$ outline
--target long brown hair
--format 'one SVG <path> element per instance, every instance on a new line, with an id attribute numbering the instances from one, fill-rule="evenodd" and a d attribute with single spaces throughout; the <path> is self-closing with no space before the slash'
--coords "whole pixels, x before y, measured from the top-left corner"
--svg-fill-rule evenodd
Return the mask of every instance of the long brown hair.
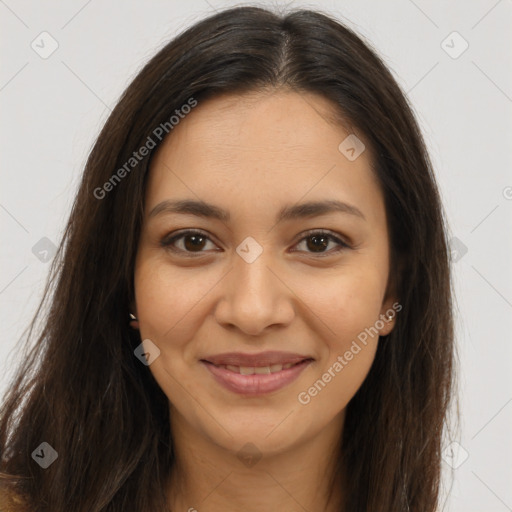
<path id="1" fill-rule="evenodd" d="M 374 156 L 374 171 L 384 195 L 390 234 L 392 286 L 403 308 L 390 335 L 381 340 L 369 375 L 348 406 L 339 461 L 348 469 L 347 512 L 435 512 L 440 495 L 441 447 L 453 392 L 454 356 L 451 282 L 446 222 L 432 167 L 417 122 L 405 96 L 380 58 L 358 35 L 328 15 L 304 9 L 281 14 L 257 7 L 241 7 L 222 11 L 192 26 L 166 45 L 143 68 L 124 93 L 103 128 L 89 156 L 65 232 L 52 266 L 44 296 L 25 337 L 25 352 L 0 410 L 0 483 L 4 499 L 9 492 L 26 500 L 26 507 L 12 505 L 12 510 L 93 512 L 134 510 L 152 512 L 167 510 L 164 489 L 174 459 L 167 399 L 147 368 L 133 355 L 141 337 L 128 326 L 129 305 L 133 297 L 134 261 L 141 227 L 145 186 L 150 160 L 160 142 L 117 181 L 111 179 L 154 134 L 155 130 L 192 98 L 198 102 L 220 93 L 241 93 L 279 87 L 317 93 L 332 101 L 338 120 L 354 125 L 367 138 Z M 59 454 L 55 462 L 45 470 L 35 463 L 32 453 L 45 441 Z"/>

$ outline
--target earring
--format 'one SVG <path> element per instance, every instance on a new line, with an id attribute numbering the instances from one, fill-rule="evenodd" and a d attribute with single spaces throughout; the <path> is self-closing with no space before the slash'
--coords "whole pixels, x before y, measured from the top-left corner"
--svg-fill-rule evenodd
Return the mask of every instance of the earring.
<path id="1" fill-rule="evenodd" d="M 137 329 L 139 328 L 139 324 L 137 318 L 131 313 L 128 315 L 130 316 L 130 320 L 129 324 L 132 328 Z"/>

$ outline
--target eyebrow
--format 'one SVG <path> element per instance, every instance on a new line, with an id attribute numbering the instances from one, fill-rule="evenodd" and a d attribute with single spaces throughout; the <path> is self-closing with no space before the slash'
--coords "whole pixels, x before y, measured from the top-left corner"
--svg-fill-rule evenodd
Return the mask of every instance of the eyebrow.
<path id="1" fill-rule="evenodd" d="M 339 212 L 359 217 L 364 220 L 367 220 L 361 210 L 354 206 L 338 200 L 326 200 L 322 201 L 315 201 L 286 206 L 281 209 L 276 218 L 276 223 L 289 220 L 313 217 L 335 212 Z M 162 214 L 189 214 L 202 217 L 216 219 L 225 222 L 230 221 L 230 213 L 218 206 L 202 201 L 187 199 L 182 200 L 165 200 L 156 205 L 149 214 L 149 219 Z"/>

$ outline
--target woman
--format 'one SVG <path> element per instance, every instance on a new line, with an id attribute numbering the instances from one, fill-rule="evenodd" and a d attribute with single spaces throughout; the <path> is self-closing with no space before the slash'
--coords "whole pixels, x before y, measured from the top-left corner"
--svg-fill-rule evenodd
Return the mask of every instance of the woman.
<path id="1" fill-rule="evenodd" d="M 443 212 L 432 168 L 417 124 L 404 95 L 380 59 L 357 35 L 330 17 L 310 10 L 278 15 L 261 8 L 243 7 L 223 11 L 193 26 L 163 48 L 134 79 L 111 114 L 90 155 L 44 298 L 50 307 L 35 346 L 24 359 L 4 401 L 0 416 L 1 482 L 5 510 L 70 511 L 244 510 L 376 511 L 433 511 L 438 508 L 442 441 L 453 384 L 453 334 L 449 261 Z"/>

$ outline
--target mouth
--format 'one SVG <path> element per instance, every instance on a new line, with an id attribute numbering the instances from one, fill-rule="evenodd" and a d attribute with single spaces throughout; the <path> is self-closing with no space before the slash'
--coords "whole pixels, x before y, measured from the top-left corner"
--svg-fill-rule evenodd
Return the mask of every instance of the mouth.
<path id="1" fill-rule="evenodd" d="M 307 359 L 313 359 L 311 356 L 303 354 L 278 351 L 263 351 L 265 352 L 253 353 L 231 352 L 206 356 L 201 360 L 217 366 L 230 366 L 242 368 L 247 368 L 276 367 L 280 365 L 284 366 L 301 362 Z"/>
<path id="2" fill-rule="evenodd" d="M 202 359 L 201 362 L 213 377 L 215 382 L 219 384 L 224 388 L 236 394 L 250 396 L 259 396 L 280 390 L 291 383 L 298 378 L 301 373 L 315 360 L 310 357 L 293 357 L 299 360 L 284 362 L 275 362 L 271 364 L 267 362 L 254 363 L 250 366 L 233 364 L 216 364 L 210 360 Z"/>

